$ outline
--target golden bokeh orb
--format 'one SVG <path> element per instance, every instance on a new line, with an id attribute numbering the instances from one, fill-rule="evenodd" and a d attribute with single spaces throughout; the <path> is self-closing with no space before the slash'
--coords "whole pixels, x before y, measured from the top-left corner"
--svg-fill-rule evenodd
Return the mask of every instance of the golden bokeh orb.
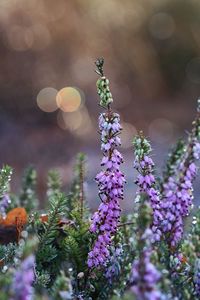
<path id="1" fill-rule="evenodd" d="M 64 87 L 58 92 L 56 98 L 57 106 L 64 112 L 73 112 L 79 109 L 79 108 L 81 104 L 81 95 L 79 91 L 76 88 L 72 87 Z"/>

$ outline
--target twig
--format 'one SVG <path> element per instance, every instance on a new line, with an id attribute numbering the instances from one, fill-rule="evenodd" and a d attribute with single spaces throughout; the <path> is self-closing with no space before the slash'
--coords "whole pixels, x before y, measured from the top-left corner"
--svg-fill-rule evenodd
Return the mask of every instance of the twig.
<path id="1" fill-rule="evenodd" d="M 81 211 L 81 219 L 83 219 L 83 206 L 84 198 L 84 194 L 83 181 L 84 183 L 83 176 L 84 176 L 83 173 L 83 161 L 81 161 L 80 166 L 80 195 Z"/>
<path id="2" fill-rule="evenodd" d="M 136 223 L 132 222 L 126 222 L 128 223 L 123 223 L 118 225 L 118 227 L 121 227 L 129 225 L 134 225 Z"/>

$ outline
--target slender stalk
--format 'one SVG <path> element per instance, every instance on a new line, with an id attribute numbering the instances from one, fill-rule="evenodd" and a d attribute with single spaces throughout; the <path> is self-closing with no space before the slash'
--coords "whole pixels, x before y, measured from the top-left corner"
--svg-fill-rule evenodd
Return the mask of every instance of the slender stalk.
<path id="1" fill-rule="evenodd" d="M 117 226 L 120 227 L 124 227 L 130 225 L 134 225 L 136 223 L 132 222 L 125 222 L 127 223 L 122 223 Z"/>
<path id="2" fill-rule="evenodd" d="M 80 195 L 81 211 L 81 219 L 83 219 L 83 213 L 84 197 L 84 189 L 83 185 L 84 181 L 83 177 L 84 179 L 83 165 L 83 161 L 81 161 L 80 166 Z"/>

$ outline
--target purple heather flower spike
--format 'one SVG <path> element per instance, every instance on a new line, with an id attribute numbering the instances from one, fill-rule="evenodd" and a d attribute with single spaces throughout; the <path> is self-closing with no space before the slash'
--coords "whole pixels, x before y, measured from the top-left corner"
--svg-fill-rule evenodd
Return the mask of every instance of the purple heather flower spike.
<path id="1" fill-rule="evenodd" d="M 198 259 L 197 258 L 195 265 L 194 281 L 195 288 L 195 292 L 198 297 L 200 297 L 200 260 Z"/>
<path id="2" fill-rule="evenodd" d="M 141 219 L 137 222 L 141 225 L 138 229 L 139 236 L 138 243 L 138 259 L 133 263 L 130 281 L 132 286 L 131 289 L 137 300 L 161 300 L 163 296 L 156 286 L 161 276 L 159 272 L 151 262 L 152 247 L 152 243 L 160 240 L 162 233 L 159 228 L 160 223 L 163 219 L 160 209 L 160 194 L 155 185 L 155 179 L 153 174 L 154 168 L 154 164 L 149 155 L 151 151 L 151 147 L 148 141 L 144 137 L 141 132 L 139 135 L 135 137 L 133 141 L 135 158 L 134 166 L 139 173 L 136 182 L 138 186 L 138 194 L 140 197 L 140 213 L 138 218 Z"/>
<path id="3" fill-rule="evenodd" d="M 119 245 L 115 248 L 111 249 L 112 253 L 112 256 L 109 262 L 109 265 L 105 271 L 104 275 L 107 279 L 110 285 L 113 281 L 119 275 L 120 271 L 120 258 L 123 253 L 123 250 L 121 245 Z"/>
<path id="4" fill-rule="evenodd" d="M 155 185 L 155 178 L 153 174 L 154 170 L 154 164 L 152 160 L 149 156 L 151 151 L 151 147 L 148 141 L 144 138 L 142 134 L 135 137 L 133 142 L 135 153 L 135 157 L 134 166 L 139 173 L 136 182 L 138 186 L 138 193 L 142 193 L 146 194 L 150 201 L 151 206 L 153 213 L 152 230 L 153 234 L 152 238 L 152 242 L 159 241 L 162 233 L 159 228 L 160 223 L 163 219 L 160 209 L 160 194 Z"/>
<path id="5" fill-rule="evenodd" d="M 198 142 L 199 138 L 199 120 L 198 115 L 195 122 L 195 126 L 193 129 L 192 134 L 189 138 L 189 142 L 188 147 L 184 161 L 180 164 L 179 169 L 179 173 L 182 175 L 175 174 L 177 176 L 169 177 L 167 182 L 163 186 L 163 198 L 161 202 L 161 212 L 163 216 L 163 220 L 161 224 L 160 229 L 164 234 L 169 233 L 168 242 L 171 247 L 175 247 L 179 243 L 181 239 L 183 234 L 183 230 L 184 218 L 189 215 L 190 210 L 192 206 L 193 200 L 193 182 L 196 176 L 197 168 L 195 164 L 195 160 L 200 158 L 200 143 Z"/>
<path id="6" fill-rule="evenodd" d="M 132 285 L 131 289 L 137 300 L 161 300 L 163 295 L 162 294 L 157 288 L 156 285 L 159 280 L 160 280 L 161 276 L 160 272 L 156 269 L 156 267 L 152 264 L 150 260 L 151 256 L 151 244 L 150 240 L 152 239 L 152 234 L 151 229 L 147 228 L 144 233 L 140 240 L 144 242 L 142 253 L 141 251 L 139 258 L 133 263 L 130 281 Z"/>
<path id="7" fill-rule="evenodd" d="M 14 275 L 11 290 L 12 288 L 13 295 L 11 299 L 9 300 L 32 300 L 33 298 L 33 289 L 32 285 L 34 281 L 35 277 L 34 271 L 35 263 L 35 257 L 32 255 L 30 255 L 22 262 L 20 268 L 16 270 Z"/>
<path id="8" fill-rule="evenodd" d="M 116 113 L 112 112 L 110 108 L 110 103 L 105 107 L 105 101 L 103 107 L 108 108 L 105 113 L 101 113 L 99 119 L 99 127 L 102 141 L 101 148 L 103 152 L 103 157 L 101 164 L 104 168 L 95 178 L 98 184 L 100 197 L 102 202 L 99 207 L 97 212 L 95 212 L 92 218 L 92 222 L 90 227 L 90 231 L 97 234 L 97 238 L 94 243 L 93 248 L 88 255 L 88 266 L 91 268 L 101 266 L 106 264 L 110 255 L 110 247 L 112 243 L 112 236 L 116 233 L 120 217 L 120 200 L 123 199 L 123 188 L 125 181 L 124 175 L 120 170 L 120 164 L 124 162 L 121 153 L 116 148 L 121 144 L 120 139 L 118 136 L 122 129 L 120 123 L 120 116 Z M 102 85 L 108 84 L 108 81 L 103 77 L 98 80 L 98 85 L 104 84 Z"/>

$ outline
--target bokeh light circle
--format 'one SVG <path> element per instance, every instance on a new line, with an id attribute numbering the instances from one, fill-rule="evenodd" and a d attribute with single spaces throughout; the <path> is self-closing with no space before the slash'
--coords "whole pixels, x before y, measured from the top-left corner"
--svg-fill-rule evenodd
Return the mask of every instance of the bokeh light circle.
<path id="1" fill-rule="evenodd" d="M 57 105 L 62 111 L 67 112 L 73 112 L 77 110 L 80 107 L 81 103 L 81 95 L 79 91 L 76 88 L 72 87 L 63 87 L 57 94 L 56 99 Z"/>
<path id="2" fill-rule="evenodd" d="M 60 110 L 58 113 L 57 117 L 57 121 L 58 125 L 61 129 L 70 131 L 73 135 L 78 137 L 81 138 L 87 139 L 91 139 L 92 134 L 94 133 L 92 121 L 89 115 L 87 108 L 83 105 L 80 109 L 73 112 L 64 112 Z"/>
<path id="3" fill-rule="evenodd" d="M 37 104 L 40 109 L 45 112 L 53 112 L 57 110 L 58 108 L 56 100 L 56 97 L 58 92 L 55 88 L 49 87 L 45 87 L 47 88 L 44 88 L 38 93 L 37 98 Z"/>
<path id="4" fill-rule="evenodd" d="M 81 125 L 82 127 L 83 116 L 81 111 L 77 111 L 69 113 L 66 113 L 59 111 L 57 118 L 57 120 L 59 127 L 65 130 L 67 129 L 73 132 L 74 131 L 80 128 Z"/>

